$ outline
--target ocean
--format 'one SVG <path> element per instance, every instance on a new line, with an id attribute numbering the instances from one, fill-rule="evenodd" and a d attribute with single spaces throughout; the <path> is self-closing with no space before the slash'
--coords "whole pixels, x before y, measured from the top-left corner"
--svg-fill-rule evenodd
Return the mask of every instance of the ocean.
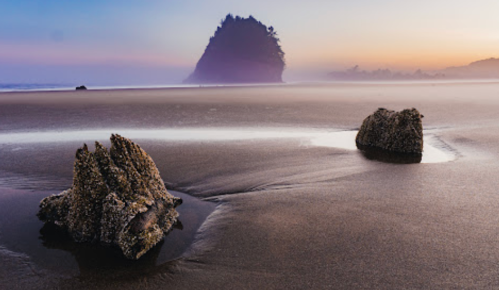
<path id="1" fill-rule="evenodd" d="M 274 84 L 205 84 L 201 85 L 187 84 L 170 84 L 148 85 L 93 85 L 85 85 L 87 89 L 98 90 L 128 89 L 153 89 L 176 88 L 210 87 L 233 86 L 249 86 L 272 85 Z M 68 84 L 51 84 L 29 83 L 0 83 L 0 92 L 11 92 L 34 91 L 69 91 L 73 90 L 80 85 Z"/>
<path id="2" fill-rule="evenodd" d="M 28 83 L 0 83 L 0 92 L 24 91 L 29 91 L 52 90 L 67 90 L 74 89 L 75 87 L 71 85 L 65 84 L 50 84 Z"/>

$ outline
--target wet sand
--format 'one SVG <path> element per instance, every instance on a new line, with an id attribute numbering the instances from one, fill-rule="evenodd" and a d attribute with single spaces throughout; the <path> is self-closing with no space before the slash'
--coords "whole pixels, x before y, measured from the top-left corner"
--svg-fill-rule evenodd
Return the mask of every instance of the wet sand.
<path id="1" fill-rule="evenodd" d="M 489 289 L 499 287 L 499 202 L 497 173 L 499 169 L 499 84 L 452 84 L 357 85 L 290 85 L 267 87 L 67 92 L 15 93 L 0 94 L 0 186 L 1 210 L 0 247 L 0 288 L 23 289 L 137 289 L 408 289 Z M 308 138 L 253 138 L 218 141 L 202 140 L 180 140 L 140 139 L 136 140 L 154 159 L 168 188 L 218 205 L 196 232 L 194 240 L 177 260 L 150 267 L 138 267 L 135 275 L 116 275 L 106 280 L 95 273 L 61 274 L 41 262 L 37 254 L 5 243 L 5 234 L 12 235 L 4 224 L 20 225 L 16 235 L 22 235 L 24 221 L 36 213 L 35 201 L 48 194 L 67 188 L 71 183 L 74 151 L 83 141 L 10 143 L 1 140 L 7 134 L 83 130 L 225 128 L 281 128 L 307 130 L 353 130 L 359 127 L 363 119 L 379 107 L 397 110 L 414 106 L 424 114 L 423 125 L 439 142 L 439 148 L 453 153 L 455 158 L 449 162 L 418 164 L 392 164 L 368 159 L 358 150 L 313 145 Z M 26 202 L 24 212 L 8 210 L 8 200 L 22 206 Z M 76 258 L 69 257 L 67 263 L 76 263 Z"/>

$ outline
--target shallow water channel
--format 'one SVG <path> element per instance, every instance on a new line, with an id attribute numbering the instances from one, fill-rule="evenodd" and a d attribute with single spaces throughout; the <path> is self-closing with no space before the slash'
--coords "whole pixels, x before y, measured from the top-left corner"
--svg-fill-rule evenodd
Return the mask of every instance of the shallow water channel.
<path id="1" fill-rule="evenodd" d="M 41 199 L 55 192 L 42 192 L 18 190 L 0 187 L 0 255 L 7 260 L 9 255 L 15 257 L 24 256 L 29 257 L 29 262 L 42 271 L 48 271 L 53 275 L 65 277 L 102 277 L 125 276 L 142 272 L 146 272 L 180 257 L 191 245 L 199 228 L 209 214 L 214 211 L 216 204 L 211 202 L 203 201 L 189 195 L 170 190 L 170 193 L 183 199 L 183 203 L 176 208 L 179 213 L 179 222 L 171 232 L 157 245 L 137 261 L 126 260 L 119 251 L 102 245 L 86 243 L 74 243 L 67 234 L 52 226 L 48 226 L 37 219 L 38 206 Z"/>
<path id="2" fill-rule="evenodd" d="M 6 133 L 0 134 L 0 144 L 18 145 L 11 150 L 22 150 L 24 144 L 35 143 L 67 142 L 72 141 L 91 142 L 95 140 L 106 141 L 113 132 L 131 139 L 138 139 L 191 142 L 212 142 L 246 140 L 264 140 L 295 139 L 304 140 L 306 145 L 335 148 L 349 150 L 357 150 L 355 142 L 356 130 L 342 130 L 332 131 L 308 129 L 290 128 L 180 128 L 176 129 L 149 129 L 141 130 L 119 129 L 69 131 L 53 131 Z M 420 163 L 436 163 L 452 161 L 456 158 L 456 154 L 444 143 L 438 139 L 433 131 L 424 130 L 424 151 Z"/>

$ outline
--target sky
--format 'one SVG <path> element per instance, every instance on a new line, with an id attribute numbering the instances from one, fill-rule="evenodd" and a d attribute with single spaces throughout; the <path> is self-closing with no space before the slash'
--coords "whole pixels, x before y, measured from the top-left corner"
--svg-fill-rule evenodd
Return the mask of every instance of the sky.
<path id="1" fill-rule="evenodd" d="M 0 0 L 0 82 L 76 83 L 103 85 L 161 85 L 181 82 L 194 68 L 220 21 L 228 13 L 245 17 L 251 15 L 268 26 L 273 26 L 278 33 L 286 60 L 285 81 L 304 80 L 322 76 L 328 71 L 341 70 L 357 65 L 365 69 L 387 68 L 406 71 L 418 69 L 429 70 L 464 65 L 477 60 L 499 56 L 499 1 L 495 0 L 405 0 L 310 0 L 306 1 L 284 0 L 253 0 L 249 1 L 227 0 L 202 1 L 184 0 L 70 0 Z"/>

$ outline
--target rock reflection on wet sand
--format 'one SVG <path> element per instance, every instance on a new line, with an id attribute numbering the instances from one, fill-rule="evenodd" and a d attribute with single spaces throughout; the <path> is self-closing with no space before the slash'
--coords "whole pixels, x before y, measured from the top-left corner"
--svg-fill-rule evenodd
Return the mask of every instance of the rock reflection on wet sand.
<path id="1" fill-rule="evenodd" d="M 359 149 L 364 157 L 370 160 L 374 160 L 389 163 L 403 164 L 422 163 L 422 154 L 401 153 L 395 152 L 391 152 L 381 149 L 374 147 L 359 145 Z"/>
<path id="2" fill-rule="evenodd" d="M 134 275 L 153 270 L 154 268 L 167 263 L 180 257 L 191 245 L 198 229 L 207 217 L 216 207 L 215 203 L 203 201 L 183 193 L 169 190 L 173 195 L 182 197 L 184 203 L 177 208 L 180 222 L 165 238 L 138 261 L 131 261 L 122 256 L 118 250 L 100 245 L 87 243 L 76 243 L 63 231 L 54 226 L 45 225 L 37 219 L 36 214 L 40 199 L 46 196 L 51 192 L 34 192 L 4 188 L 0 188 L 0 224 L 3 232 L 0 238 L 0 246 L 13 252 L 26 255 L 37 268 L 49 270 L 55 276 L 77 276 L 81 279 L 89 278 L 94 279 L 100 277 L 104 278 Z"/>
<path id="3" fill-rule="evenodd" d="M 425 131 L 424 134 L 424 147 L 422 156 L 407 154 L 396 154 L 373 148 L 362 148 L 361 153 L 368 159 L 391 163 L 399 163 L 403 164 L 410 163 L 435 163 L 448 162 L 453 160 L 456 158 L 455 153 L 450 150 L 447 145 L 442 142 L 432 133 Z M 358 150 L 354 140 L 358 131 L 354 130 L 342 131 L 328 133 L 311 140 L 313 145 L 317 146 L 339 148 L 350 150 Z"/>

